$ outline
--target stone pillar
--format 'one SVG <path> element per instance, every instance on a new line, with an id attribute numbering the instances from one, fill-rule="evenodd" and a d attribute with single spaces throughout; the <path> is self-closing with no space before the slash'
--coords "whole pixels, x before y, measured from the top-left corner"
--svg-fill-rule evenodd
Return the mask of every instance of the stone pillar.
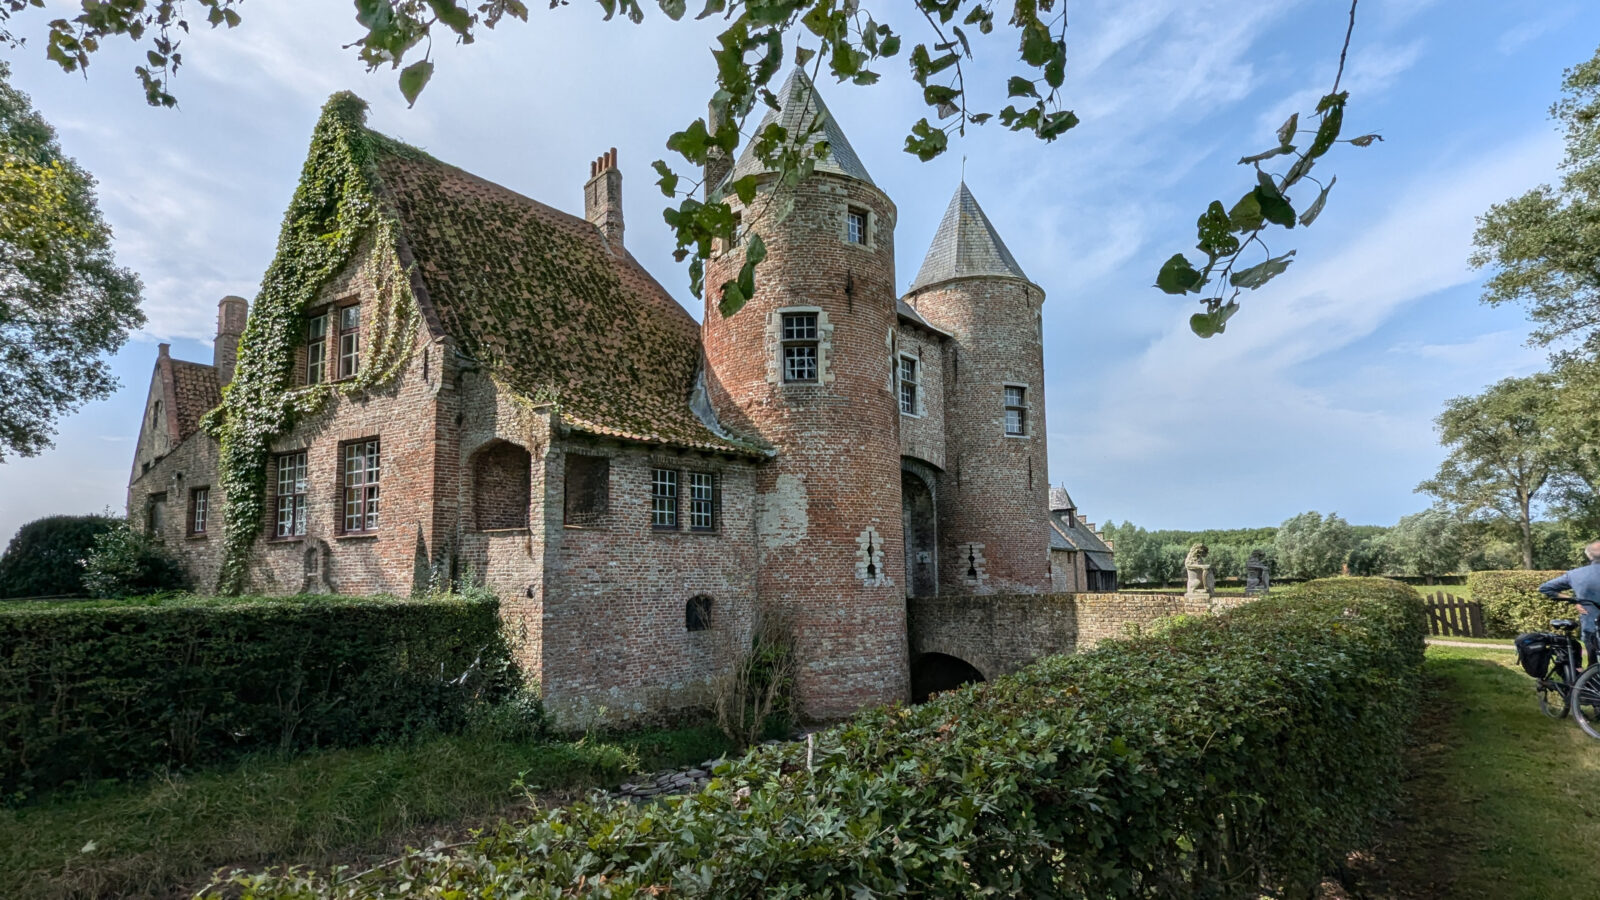
<path id="1" fill-rule="evenodd" d="M 1270 574 L 1264 555 L 1258 550 L 1251 553 L 1246 565 L 1246 578 L 1245 595 L 1249 597 L 1266 595 L 1270 589 Z"/>

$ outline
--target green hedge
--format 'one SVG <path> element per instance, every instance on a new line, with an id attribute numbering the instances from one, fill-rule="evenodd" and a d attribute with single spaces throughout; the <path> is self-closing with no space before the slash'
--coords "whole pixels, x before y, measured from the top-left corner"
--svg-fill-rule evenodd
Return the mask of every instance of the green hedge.
<path id="1" fill-rule="evenodd" d="M 718 768 L 715 781 L 701 794 L 638 807 L 596 798 L 452 851 L 415 851 L 395 864 L 358 876 L 297 871 L 236 875 L 222 893 L 253 898 L 560 896 L 884 896 L 1259 897 L 1269 888 L 1309 885 L 1370 837 L 1398 787 L 1401 749 L 1417 708 L 1426 615 L 1414 589 L 1381 579 L 1337 579 L 1310 583 L 1218 617 L 1199 617 L 1141 637 L 1107 642 L 1092 652 L 1048 659 L 1020 673 L 946 694 L 918 707 L 871 710 L 816 736 L 816 743 L 762 749 Z"/>
<path id="2" fill-rule="evenodd" d="M 61 785 L 140 775 L 172 766 L 215 762 L 247 751 L 355 745 L 460 725 L 476 698 L 505 691 L 514 677 L 494 602 L 437 599 L 412 601 L 378 597 L 365 599 L 319 598 L 30 607 L 7 603 L 0 610 L 0 797 L 11 803 Z"/>
<path id="3" fill-rule="evenodd" d="M 41 518 L 23 525 L 11 539 L 0 559 L 0 598 L 79 596 L 86 593 L 82 580 L 86 561 L 94 548 L 96 537 L 122 524 L 120 519 L 100 515 L 60 516 Z"/>
<path id="4" fill-rule="evenodd" d="M 1562 574 L 1564 570 L 1541 571 L 1507 570 L 1471 572 L 1468 577 L 1467 584 L 1471 599 L 1482 606 L 1487 636 L 1503 638 L 1526 632 L 1548 632 L 1551 619 L 1571 616 L 1573 611 L 1569 603 L 1552 602 L 1537 591 L 1538 586 Z"/>

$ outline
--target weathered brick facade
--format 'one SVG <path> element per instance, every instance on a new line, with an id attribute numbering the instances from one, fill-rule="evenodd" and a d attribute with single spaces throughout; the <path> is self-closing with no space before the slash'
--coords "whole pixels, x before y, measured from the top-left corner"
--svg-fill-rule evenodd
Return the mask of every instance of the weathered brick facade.
<path id="1" fill-rule="evenodd" d="M 409 269 L 420 314 L 396 372 L 359 391 L 339 391 L 271 443 L 265 517 L 249 559 L 250 589 L 268 592 L 409 593 L 469 580 L 495 590 L 521 663 L 562 725 L 637 719 L 706 702 L 710 683 L 747 646 L 758 616 L 779 615 L 793 627 L 801 656 L 800 697 L 805 715 L 825 719 L 910 696 L 917 654 L 961 650 L 987 675 L 1025 655 L 1069 649 L 1086 626 L 1060 624 L 1061 603 L 1028 606 L 1013 595 L 1051 590 L 1040 306 L 1044 293 L 1025 278 L 963 184 L 910 294 L 899 300 L 894 263 L 895 205 L 875 186 L 832 118 L 825 118 L 831 152 L 798 187 L 783 190 L 753 157 L 714 162 L 712 176 L 756 176 L 761 190 L 742 214 L 741 239 L 707 263 L 705 320 L 699 326 L 624 250 L 620 170 L 613 150 L 592 165 L 583 220 L 563 214 L 376 135 L 371 194 L 396 220 L 397 254 Z M 218 479 L 215 442 L 158 407 L 231 364 L 237 335 L 219 334 L 217 366 L 193 366 L 188 383 L 162 350 L 130 487 L 130 514 Z M 347 378 L 345 308 L 358 307 L 357 344 L 367 345 L 380 299 L 368 260 L 382 254 L 371 238 L 300 314 L 306 335 L 293 360 L 302 382 L 319 372 L 310 336 L 323 334 L 324 379 Z M 989 629 L 1005 653 L 974 638 L 932 639 L 907 623 L 907 597 L 934 598 L 994 594 L 944 627 Z M 218 577 L 223 500 L 215 496 L 205 536 L 185 537 L 169 513 L 161 527 L 203 588 Z M 755 295 L 732 317 L 719 313 L 720 285 L 737 276 L 752 233 L 766 242 Z M 807 80 L 798 75 L 782 88 L 787 122 L 826 112 Z M 218 321 L 232 331 L 243 313 L 230 297 Z"/>

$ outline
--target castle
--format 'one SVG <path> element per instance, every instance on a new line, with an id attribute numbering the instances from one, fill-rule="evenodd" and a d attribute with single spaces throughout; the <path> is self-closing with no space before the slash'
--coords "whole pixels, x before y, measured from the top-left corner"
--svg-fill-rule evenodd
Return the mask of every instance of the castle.
<path id="1" fill-rule="evenodd" d="M 956 190 L 909 291 L 897 293 L 894 260 L 896 206 L 877 186 L 809 81 L 796 72 L 767 117 L 797 134 L 818 121 L 830 149 L 811 176 L 785 189 L 751 152 L 707 164 L 707 189 L 753 173 L 761 187 L 748 206 L 735 199 L 742 239 L 716 249 L 705 268 L 705 314 L 699 324 L 627 253 L 615 150 L 593 162 L 580 220 L 366 129 L 361 101 L 338 94 L 320 120 L 279 248 L 254 310 L 236 296 L 221 301 L 213 366 L 177 361 L 160 348 L 130 480 L 129 513 L 178 554 L 200 588 L 239 572 L 235 586 L 253 592 L 413 593 L 446 578 L 472 577 L 496 591 L 522 664 L 559 720 L 630 719 L 701 702 L 708 682 L 745 646 L 758 614 L 781 614 L 799 642 L 798 692 L 806 716 L 824 719 L 911 696 L 914 664 L 907 638 L 908 598 L 1115 589 L 1109 549 L 1048 486 L 1040 287 L 1028 279 L 964 183 Z M 720 314 L 717 286 L 737 277 L 752 233 L 766 244 L 755 295 L 731 317 Z"/>

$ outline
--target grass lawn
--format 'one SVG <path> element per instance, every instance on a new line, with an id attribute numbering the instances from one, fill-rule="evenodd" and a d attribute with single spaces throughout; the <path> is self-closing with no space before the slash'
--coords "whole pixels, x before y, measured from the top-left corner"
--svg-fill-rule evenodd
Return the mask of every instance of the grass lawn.
<path id="1" fill-rule="evenodd" d="M 714 727 L 645 733 L 603 740 L 512 742 L 469 736 L 432 738 L 407 745 L 318 752 L 287 760 L 266 756 L 249 758 L 227 768 L 60 797 L 36 806 L 0 811 L 0 896 L 22 898 L 113 897 L 190 895 L 216 867 L 298 863 L 360 862 L 477 826 L 488 826 L 527 809 L 526 796 L 512 787 L 520 777 L 530 789 L 555 793 L 616 784 L 631 773 L 699 762 L 726 752 L 727 742 Z"/>
<path id="2" fill-rule="evenodd" d="M 1455 599 L 1470 600 L 1471 596 L 1467 585 L 1462 584 L 1458 585 L 1414 585 L 1416 591 L 1425 598 L 1435 593 L 1444 593 Z"/>
<path id="3" fill-rule="evenodd" d="M 1512 655 L 1497 650 L 1430 646 L 1421 724 L 1410 755 L 1408 776 L 1391 833 L 1365 865 L 1353 897 L 1436 898 L 1523 898 L 1548 900 L 1600 897 L 1600 741 L 1588 739 L 1570 720 L 1552 721 L 1539 713 L 1530 678 L 1521 671 Z"/>

